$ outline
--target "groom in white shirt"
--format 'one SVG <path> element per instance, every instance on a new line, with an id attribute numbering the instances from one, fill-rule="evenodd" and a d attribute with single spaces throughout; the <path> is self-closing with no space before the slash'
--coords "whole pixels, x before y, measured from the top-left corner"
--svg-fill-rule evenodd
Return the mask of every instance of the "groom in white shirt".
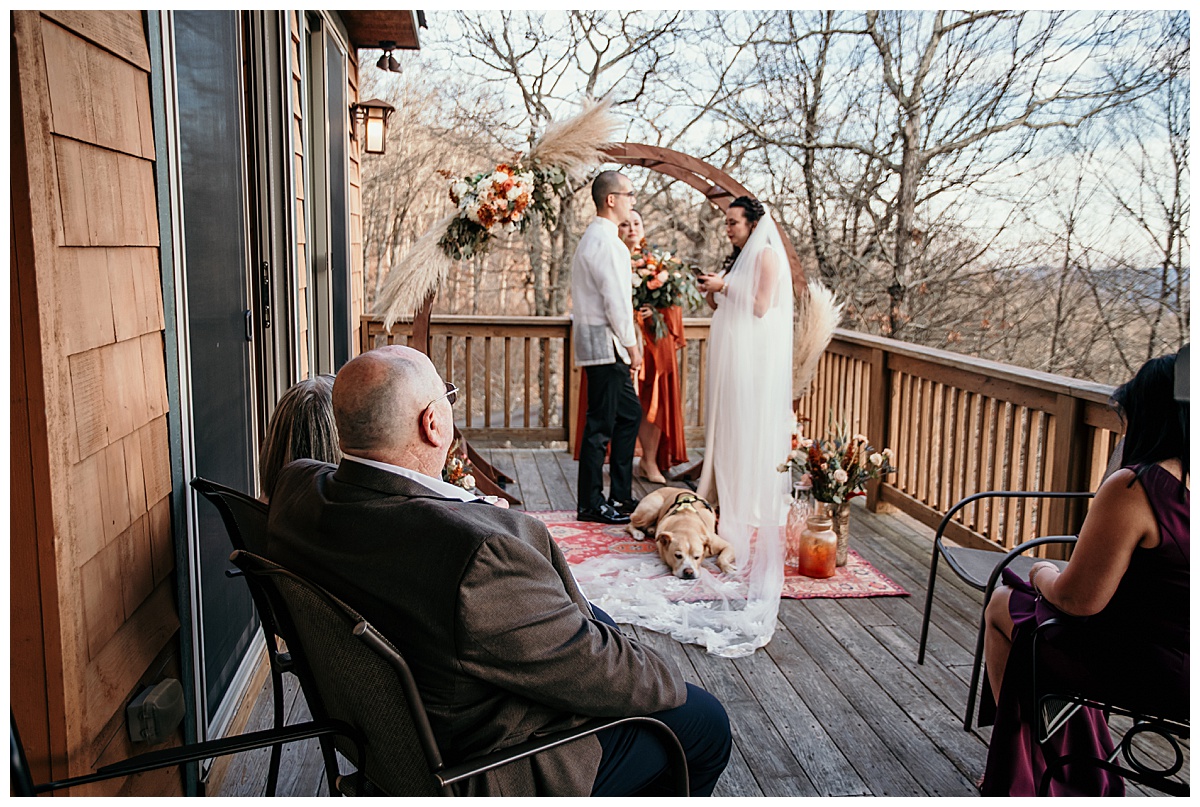
<path id="1" fill-rule="evenodd" d="M 633 318 L 630 253 L 618 235 L 618 225 L 630 217 L 635 197 L 629 178 L 615 171 L 603 171 L 593 181 L 592 196 L 598 212 L 581 238 L 572 261 L 572 294 L 576 365 L 582 367 L 587 377 L 587 413 L 579 459 L 578 488 L 578 519 L 610 524 L 626 524 L 636 503 L 632 495 L 632 462 L 642 410 L 630 375 L 641 367 L 642 357 Z M 610 496 L 604 497 L 602 468 L 606 450 L 609 450 Z"/>

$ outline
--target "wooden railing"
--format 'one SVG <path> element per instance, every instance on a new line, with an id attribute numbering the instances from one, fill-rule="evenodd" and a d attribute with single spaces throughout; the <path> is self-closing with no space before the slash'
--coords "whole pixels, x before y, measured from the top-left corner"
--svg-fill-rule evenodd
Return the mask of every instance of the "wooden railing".
<path id="1" fill-rule="evenodd" d="M 808 434 L 825 435 L 829 424 L 845 421 L 851 433 L 865 433 L 876 447 L 894 449 L 898 472 L 868 490 L 868 507 L 893 506 L 934 527 L 947 509 L 964 496 L 987 489 L 1078 491 L 1097 489 L 1122 426 L 1108 405 L 1109 387 L 839 329 L 822 358 L 809 392 L 798 405 Z M 579 370 L 571 366 L 571 323 L 568 317 L 499 317 L 434 316 L 430 325 L 432 359 L 445 378 L 463 389 L 459 428 L 477 444 L 502 444 L 506 441 L 572 442 L 575 438 Z M 982 502 L 962 510 L 947 532 L 949 538 L 966 545 L 1007 548 L 1037 535 L 1076 533 L 1085 508 L 1075 502 L 1006 501 Z M 678 355 L 688 445 L 704 444 L 704 397 L 709 319 L 684 319 L 687 346 Z M 411 325 L 397 324 L 389 335 L 378 321 L 363 317 L 361 349 L 410 340 Z"/>
<path id="2" fill-rule="evenodd" d="M 571 363 L 571 321 L 569 317 L 491 317 L 436 315 L 430 321 L 431 358 L 445 379 L 460 387 L 465 401 L 459 410 L 459 430 L 479 445 L 511 442 L 575 442 L 580 370 Z M 692 444 L 704 443 L 703 383 L 709 322 L 708 318 L 688 318 L 683 321 L 687 346 L 678 355 L 687 440 Z M 411 344 L 412 323 L 396 323 L 389 333 L 379 320 L 363 316 L 361 352 L 387 344 Z"/>
<path id="3" fill-rule="evenodd" d="M 839 329 L 821 361 L 810 393 L 800 400 L 800 413 L 812 434 L 825 435 L 830 421 L 846 420 L 852 433 L 865 433 L 876 447 L 892 447 L 898 472 L 868 491 L 868 506 L 891 505 L 932 527 L 962 497 L 985 490 L 1094 491 L 1099 485 L 1122 428 L 1118 418 L 1108 405 L 1109 387 Z M 965 545 L 1007 548 L 1036 536 L 1077 533 L 1085 509 L 1079 502 L 1055 501 L 983 500 L 965 508 L 948 527 L 947 537 Z"/>

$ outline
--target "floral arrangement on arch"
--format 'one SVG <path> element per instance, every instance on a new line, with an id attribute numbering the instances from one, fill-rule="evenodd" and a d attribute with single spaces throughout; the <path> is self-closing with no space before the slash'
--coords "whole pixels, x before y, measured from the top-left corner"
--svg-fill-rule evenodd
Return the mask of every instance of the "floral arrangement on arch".
<path id="1" fill-rule="evenodd" d="M 554 226 L 556 214 L 552 201 L 556 192 L 566 183 L 567 174 L 557 166 L 524 165 L 517 161 L 515 165 L 498 164 L 493 171 L 455 178 L 448 170 L 437 172 L 449 180 L 449 196 L 459 213 L 449 223 L 438 244 L 446 255 L 455 260 L 464 260 L 487 251 L 493 238 L 498 235 L 525 231 L 532 222 L 539 218 L 549 226 Z"/>
<path id="2" fill-rule="evenodd" d="M 859 434 L 849 435 L 845 422 L 836 428 L 830 417 L 830 437 L 823 440 L 801 437 L 799 417 L 793 430 L 792 447 L 786 460 L 777 467 L 779 472 L 791 472 L 794 486 L 811 489 L 813 497 L 820 502 L 841 504 L 855 497 L 864 495 L 867 482 L 896 471 L 893 465 L 894 453 L 889 447 L 876 452 L 865 435 Z"/>
<path id="3" fill-rule="evenodd" d="M 676 306 L 698 307 L 703 301 L 695 284 L 694 268 L 668 252 L 649 248 L 644 238 L 642 242 L 631 254 L 631 276 L 633 305 L 635 309 L 645 307 L 651 307 L 651 330 L 656 341 L 664 337 L 668 330 L 660 309 Z"/>
<path id="4" fill-rule="evenodd" d="M 442 471 L 442 480 L 470 491 L 475 488 L 476 482 L 472 472 L 473 470 L 465 455 L 466 451 L 462 448 L 460 439 L 455 439 L 452 444 Z"/>
<path id="5" fill-rule="evenodd" d="M 610 112 L 612 98 L 585 100 L 578 115 L 551 124 L 525 153 L 519 153 L 490 170 L 459 176 L 444 170 L 439 172 L 448 182 L 449 197 L 455 208 L 423 234 L 391 269 L 379 294 L 376 310 L 388 330 L 397 320 L 412 318 L 432 293 L 439 287 L 455 262 L 486 253 L 498 236 L 524 231 L 537 223 L 553 227 L 557 217 L 554 200 L 565 185 L 586 183 L 590 172 L 606 158 L 603 148 L 614 141 L 622 122 Z"/>

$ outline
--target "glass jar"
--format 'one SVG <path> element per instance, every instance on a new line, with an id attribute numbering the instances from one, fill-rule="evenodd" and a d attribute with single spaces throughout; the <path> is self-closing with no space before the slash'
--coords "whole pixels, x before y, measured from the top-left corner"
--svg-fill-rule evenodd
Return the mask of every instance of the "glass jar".
<path id="1" fill-rule="evenodd" d="M 810 488 L 796 486 L 793 490 L 792 497 L 789 505 L 785 529 L 785 555 L 784 560 L 785 570 L 794 572 L 798 565 L 800 547 L 809 512 L 811 511 Z"/>
<path id="2" fill-rule="evenodd" d="M 801 534 L 798 555 L 798 571 L 801 575 L 817 579 L 831 578 L 836 570 L 837 536 L 832 527 L 832 519 L 821 509 L 816 509 L 808 514 L 805 528 Z"/>

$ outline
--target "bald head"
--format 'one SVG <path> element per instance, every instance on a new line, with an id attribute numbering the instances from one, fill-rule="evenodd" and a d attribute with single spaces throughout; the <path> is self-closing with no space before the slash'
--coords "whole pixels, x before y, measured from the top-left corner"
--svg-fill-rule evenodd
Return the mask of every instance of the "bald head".
<path id="1" fill-rule="evenodd" d="M 411 348 L 392 345 L 366 352 L 347 363 L 337 374 L 333 390 L 333 408 L 342 452 L 397 464 L 395 457 L 423 449 L 421 418 L 429 404 L 445 392 L 444 384 L 430 360 L 425 354 Z"/>

